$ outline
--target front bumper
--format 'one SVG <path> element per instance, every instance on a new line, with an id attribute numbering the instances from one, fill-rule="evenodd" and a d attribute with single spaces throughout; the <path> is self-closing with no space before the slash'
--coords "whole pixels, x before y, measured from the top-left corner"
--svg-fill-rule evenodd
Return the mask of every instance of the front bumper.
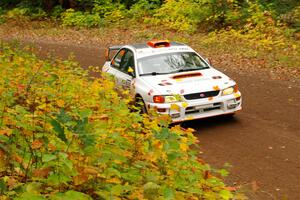
<path id="1" fill-rule="evenodd" d="M 242 99 L 241 94 L 242 93 L 238 92 L 233 94 L 224 96 L 219 96 L 212 98 L 199 99 L 182 102 L 174 103 L 165 103 L 161 104 L 157 103 L 146 103 L 149 109 L 155 109 L 161 114 L 165 114 L 169 115 L 174 123 L 179 122 L 196 119 L 198 119 L 234 113 L 242 109 L 241 104 L 242 106 Z"/>

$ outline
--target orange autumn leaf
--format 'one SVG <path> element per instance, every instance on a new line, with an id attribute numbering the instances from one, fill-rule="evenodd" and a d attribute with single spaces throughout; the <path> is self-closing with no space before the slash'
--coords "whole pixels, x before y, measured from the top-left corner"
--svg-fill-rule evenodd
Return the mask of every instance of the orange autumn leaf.
<path id="1" fill-rule="evenodd" d="M 18 182 L 15 178 L 11 177 L 7 180 L 7 183 L 6 183 L 8 187 L 10 190 L 14 188 L 18 183 Z"/>
<path id="2" fill-rule="evenodd" d="M 227 190 L 230 191 L 236 191 L 240 188 L 236 187 L 228 186 L 224 188 Z"/>
<path id="3" fill-rule="evenodd" d="M 49 175 L 50 169 L 46 168 L 42 169 L 37 169 L 33 170 L 32 174 L 34 175 L 32 176 L 43 178 L 45 178 Z"/>
<path id="4" fill-rule="evenodd" d="M 220 90 L 219 86 L 213 86 L 213 88 L 215 91 Z"/>
<path id="5" fill-rule="evenodd" d="M 87 182 L 88 180 L 88 175 L 84 174 L 79 174 L 81 175 L 74 176 L 73 179 L 74 185 L 80 185 Z"/>
<path id="6" fill-rule="evenodd" d="M 22 164 L 21 163 L 23 162 L 23 158 L 18 155 L 14 155 L 13 159 L 18 163 Z"/>
<path id="7" fill-rule="evenodd" d="M 64 100 L 59 99 L 59 100 L 56 101 L 57 106 L 60 107 L 64 107 L 65 103 Z"/>
<path id="8" fill-rule="evenodd" d="M 85 168 L 84 168 L 83 172 L 87 174 L 94 175 L 98 174 L 98 170 L 96 168 L 92 167 L 87 167 Z"/>
<path id="9" fill-rule="evenodd" d="M 31 147 L 33 149 L 40 149 L 42 147 L 43 143 L 43 142 L 39 140 L 36 140 L 32 142 Z"/>
<path id="10" fill-rule="evenodd" d="M 51 151 L 55 151 L 56 149 L 56 148 L 53 144 L 49 143 L 48 146 L 48 147 Z"/>
<path id="11" fill-rule="evenodd" d="M 5 130 L 0 130 L 0 135 L 10 136 L 12 132 L 10 129 L 3 129 Z"/>

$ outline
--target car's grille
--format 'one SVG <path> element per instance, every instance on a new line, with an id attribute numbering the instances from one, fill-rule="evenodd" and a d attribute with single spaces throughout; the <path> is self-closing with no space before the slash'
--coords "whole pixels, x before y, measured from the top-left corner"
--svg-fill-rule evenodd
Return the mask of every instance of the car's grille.
<path id="1" fill-rule="evenodd" d="M 201 99 L 204 98 L 213 97 L 218 95 L 220 91 L 218 90 L 214 91 L 212 91 L 197 93 L 195 93 L 184 95 L 184 98 L 187 100 Z"/>

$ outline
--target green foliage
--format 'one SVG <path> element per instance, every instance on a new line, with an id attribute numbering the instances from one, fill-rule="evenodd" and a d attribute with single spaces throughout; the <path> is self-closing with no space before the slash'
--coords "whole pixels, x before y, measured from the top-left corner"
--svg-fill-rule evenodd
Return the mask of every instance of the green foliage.
<path id="1" fill-rule="evenodd" d="M 5 23 L 4 12 L 3 8 L 1 6 L 0 9 L 0 25 L 4 23 Z"/>
<path id="2" fill-rule="evenodd" d="M 69 26 L 88 27 L 99 27 L 103 25 L 103 21 L 98 14 L 85 13 L 80 11 L 76 11 L 72 9 L 68 9 L 67 11 L 61 14 L 62 18 L 62 24 L 65 26 Z"/>
<path id="3" fill-rule="evenodd" d="M 0 44 L 0 72 L 3 77 L 0 81 L 0 175 L 0 197 L 6 199 L 83 199 L 204 199 L 229 199 L 233 197 L 232 193 L 228 191 L 220 179 L 212 175 L 212 170 L 209 165 L 203 163 L 191 147 L 196 145 L 197 141 L 190 130 L 175 126 L 169 129 L 165 121 L 166 116 L 159 116 L 154 119 L 129 111 L 127 103 L 129 99 L 121 99 L 114 89 L 115 85 L 111 78 L 102 73 L 100 78 L 92 78 L 74 62 L 57 60 L 41 61 L 31 54 Z M 219 175 L 228 175 L 222 170 Z"/>
<path id="4" fill-rule="evenodd" d="M 285 23 L 292 27 L 298 29 L 296 30 L 300 31 L 300 6 L 295 7 L 294 9 L 287 13 L 283 15 L 282 14 L 280 19 Z"/>
<path id="5" fill-rule="evenodd" d="M 64 11 L 64 8 L 63 10 L 62 6 L 58 5 L 59 6 L 54 7 L 51 13 L 51 16 L 56 19 L 59 19 Z"/>
<path id="6" fill-rule="evenodd" d="M 10 19 L 16 19 L 25 18 L 27 17 L 32 20 L 39 20 L 44 19 L 47 17 L 47 13 L 42 9 L 38 7 L 33 8 L 29 7 L 18 7 L 11 10 L 10 10 L 6 13 L 6 17 Z"/>
<path id="7" fill-rule="evenodd" d="M 160 6 L 160 1 L 158 0 L 139 0 L 138 2 L 133 5 L 132 6 L 129 11 L 129 15 L 133 18 L 139 20 L 140 20 L 145 17 L 149 17 L 153 15 L 155 12 Z"/>
<path id="8" fill-rule="evenodd" d="M 233 30 L 235 29 L 217 31 L 201 37 L 201 45 L 207 49 L 214 51 L 222 52 L 227 53 L 235 57 L 240 58 L 253 58 L 263 63 L 259 64 L 270 67 L 298 67 L 300 66 L 296 63 L 300 63 L 300 51 L 298 50 L 300 46 L 299 42 L 296 41 L 290 38 L 295 33 L 291 29 L 287 29 L 283 30 L 274 26 L 265 26 L 261 26 L 254 28 L 249 28 L 242 30 Z M 292 32 L 286 32 L 290 30 Z M 254 64 L 254 69 L 256 66 Z"/>
<path id="9" fill-rule="evenodd" d="M 124 18 L 133 19 L 156 25 L 163 26 L 175 30 L 189 32 L 194 32 L 198 30 L 208 31 L 230 27 L 235 29 L 254 28 L 257 26 L 274 25 L 280 20 L 292 28 L 299 27 L 299 1 L 292 0 L 287 3 L 285 0 L 266 1 L 258 0 L 229 0 L 225 1 L 209 0 L 168 0 L 164 1 L 158 0 L 136 0 L 132 1 L 124 0 L 117 1 L 109 0 L 66 0 L 60 1 L 54 0 L 46 1 L 40 0 L 36 1 L 30 0 L 16 0 L 12 2 L 4 1 L 1 5 L 11 9 L 8 13 L 9 18 L 19 18 L 24 16 L 28 16 L 32 19 L 41 19 L 51 14 L 55 19 L 61 17 L 64 25 L 84 27 L 99 27 L 105 22 L 108 24 L 121 22 Z"/>
<path id="10" fill-rule="evenodd" d="M 192 0 L 184 1 L 186 0 L 169 0 L 161 6 L 162 7 L 157 10 L 152 19 L 148 20 L 154 24 L 158 24 L 163 25 L 172 29 L 178 30 L 181 31 L 187 31 L 191 32 L 195 31 L 198 23 L 204 20 L 209 13 L 208 14 L 206 9 L 202 9 L 201 4 Z"/>

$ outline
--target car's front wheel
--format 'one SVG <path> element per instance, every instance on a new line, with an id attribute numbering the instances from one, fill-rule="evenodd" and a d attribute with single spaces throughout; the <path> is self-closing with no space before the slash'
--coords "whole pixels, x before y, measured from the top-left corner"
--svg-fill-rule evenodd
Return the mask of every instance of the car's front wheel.
<path id="1" fill-rule="evenodd" d="M 141 114 L 146 114 L 147 112 L 147 110 L 144 102 L 142 98 L 143 97 L 138 96 L 137 98 L 136 96 L 135 103 L 135 107 L 136 107 L 138 112 Z"/>

